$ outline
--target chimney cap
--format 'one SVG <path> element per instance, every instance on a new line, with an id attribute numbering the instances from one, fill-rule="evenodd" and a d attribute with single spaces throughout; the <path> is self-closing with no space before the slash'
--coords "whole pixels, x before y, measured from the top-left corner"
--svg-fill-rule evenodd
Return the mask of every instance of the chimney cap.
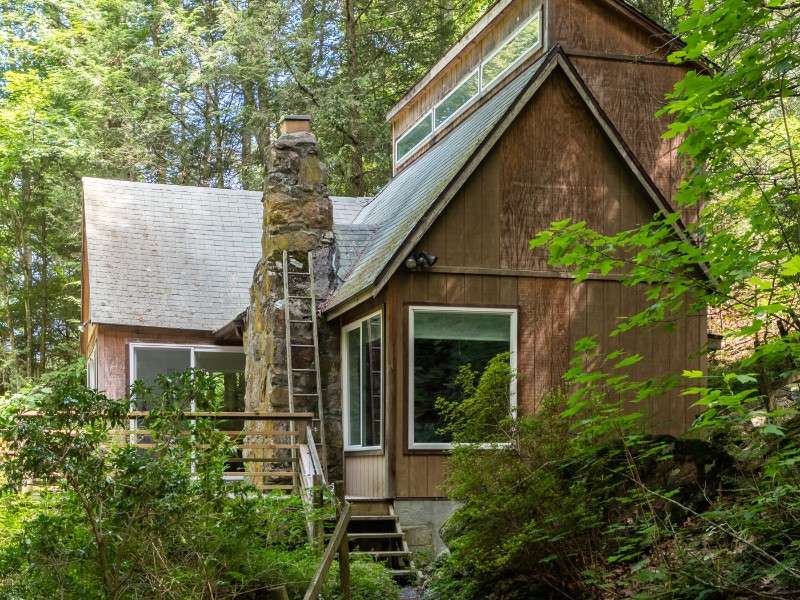
<path id="1" fill-rule="evenodd" d="M 280 134 L 282 135 L 290 133 L 303 132 L 310 132 L 312 119 L 311 115 L 285 115 L 280 119 L 279 126 Z"/>

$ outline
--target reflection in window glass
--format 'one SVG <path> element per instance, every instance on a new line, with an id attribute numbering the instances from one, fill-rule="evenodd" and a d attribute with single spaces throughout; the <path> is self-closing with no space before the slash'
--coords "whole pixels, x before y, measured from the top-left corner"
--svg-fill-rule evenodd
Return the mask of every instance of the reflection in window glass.
<path id="1" fill-rule="evenodd" d="M 512 346 L 513 311 L 495 312 L 440 311 L 429 309 L 412 310 L 413 327 L 412 420 L 412 444 L 435 444 L 445 448 L 451 441 L 450 436 L 439 431 L 444 426 L 444 420 L 436 409 L 436 399 L 442 397 L 451 400 L 457 399 L 462 391 L 454 383 L 462 366 L 469 365 L 476 373 L 481 373 L 492 358 L 501 353 L 517 350 Z"/>
<path id="2" fill-rule="evenodd" d="M 191 348 L 147 347 L 134 347 L 134 371 L 132 379 L 144 381 L 148 386 L 152 386 L 156 397 L 162 392 L 156 382 L 157 375 L 169 375 L 173 373 L 182 371 L 191 367 Z M 138 410 L 145 410 L 140 401 L 136 404 Z"/>
<path id="3" fill-rule="evenodd" d="M 539 40 L 539 31 L 540 19 L 538 14 L 512 38 L 501 47 L 499 51 L 486 61 L 482 67 L 482 85 L 485 89 L 490 84 L 509 67 L 535 46 Z"/>
<path id="4" fill-rule="evenodd" d="M 361 446 L 361 400 L 360 367 L 361 346 L 360 341 L 360 329 L 356 328 L 347 333 L 347 356 L 348 366 L 347 371 L 348 383 L 347 387 L 348 391 L 349 419 L 348 446 Z"/>
<path id="5" fill-rule="evenodd" d="M 87 360 L 87 387 L 91 389 L 97 390 L 98 386 L 98 365 L 97 344 L 94 344 Z"/>
<path id="6" fill-rule="evenodd" d="M 462 107 L 479 93 L 479 81 L 478 72 L 476 71 L 457 88 L 435 108 L 435 127 L 439 127 Z"/>
<path id="7" fill-rule="evenodd" d="M 348 449 L 381 448 L 382 441 L 382 327 L 380 314 L 376 314 L 345 328 L 345 369 L 346 379 L 344 383 L 348 426 L 346 444 Z"/>
<path id="8" fill-rule="evenodd" d="M 195 353 L 195 368 L 200 369 L 210 374 L 219 374 L 216 392 L 217 400 L 221 400 L 222 412 L 241 412 L 245 410 L 245 403 L 244 399 L 245 385 L 244 373 L 245 367 L 245 355 L 241 352 L 205 351 L 197 349 Z"/>
<path id="9" fill-rule="evenodd" d="M 398 139 L 397 144 L 397 160 L 399 160 L 411 151 L 433 131 L 432 116 L 432 112 L 426 115 L 418 124 Z"/>

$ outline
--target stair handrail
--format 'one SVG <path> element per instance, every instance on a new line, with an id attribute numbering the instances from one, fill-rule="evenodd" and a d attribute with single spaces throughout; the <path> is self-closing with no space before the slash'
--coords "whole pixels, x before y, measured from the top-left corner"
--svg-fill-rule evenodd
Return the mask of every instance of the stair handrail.
<path id="1" fill-rule="evenodd" d="M 351 505 L 345 500 L 343 482 L 337 481 L 334 486 L 337 501 L 337 523 L 333 533 L 326 547 L 321 561 L 305 595 L 303 600 L 317 600 L 333 561 L 337 554 L 339 555 L 340 583 L 340 589 L 343 600 L 351 600 L 350 558 L 347 531 L 351 516 Z"/>
<path id="2" fill-rule="evenodd" d="M 312 429 L 309 425 L 305 432 L 305 444 L 300 444 L 298 460 L 299 477 L 301 498 L 307 510 L 306 528 L 309 541 L 321 550 L 323 545 L 323 527 L 319 512 L 324 504 L 323 488 L 327 486 L 324 471 L 319 460 Z"/>

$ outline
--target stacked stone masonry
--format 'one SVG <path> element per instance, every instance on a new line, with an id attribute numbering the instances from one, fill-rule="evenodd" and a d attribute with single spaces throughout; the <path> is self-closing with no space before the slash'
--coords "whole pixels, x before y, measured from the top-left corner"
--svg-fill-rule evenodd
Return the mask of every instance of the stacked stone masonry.
<path id="1" fill-rule="evenodd" d="M 257 264 L 251 288 L 251 301 L 246 320 L 244 343 L 247 360 L 246 376 L 247 384 L 246 408 L 250 411 L 289 411 L 289 402 L 285 321 L 284 311 L 288 309 L 292 320 L 310 319 L 308 302 L 284 298 L 283 252 L 288 251 L 290 271 L 308 271 L 308 252 L 312 253 L 316 299 L 324 300 L 335 286 L 334 256 L 333 209 L 325 190 L 325 168 L 319 157 L 316 140 L 310 132 L 283 134 L 270 148 L 269 164 L 264 193 L 262 255 Z M 318 342 L 322 387 L 323 417 L 325 421 L 329 477 L 342 477 L 341 415 L 338 367 L 339 332 L 328 326 L 324 319 L 318 319 Z M 292 351 L 293 369 L 313 367 L 313 348 L 300 348 Z M 313 338 L 311 325 L 292 325 L 291 338 L 295 344 L 309 344 Z M 295 393 L 316 392 L 315 377 L 312 373 L 294 377 Z M 294 411 L 319 413 L 317 398 L 295 395 Z M 308 278 L 289 276 L 290 296 L 308 296 Z"/>

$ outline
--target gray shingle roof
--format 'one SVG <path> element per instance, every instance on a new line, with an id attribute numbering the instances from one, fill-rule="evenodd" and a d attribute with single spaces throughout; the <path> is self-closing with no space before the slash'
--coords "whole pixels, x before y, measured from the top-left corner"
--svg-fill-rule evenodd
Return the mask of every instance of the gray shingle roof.
<path id="1" fill-rule="evenodd" d="M 100 323 L 214 331 L 228 323 L 250 304 L 249 291 L 255 266 L 261 254 L 262 192 L 139 183 L 84 177 L 84 203 L 91 314 L 91 321 Z M 374 226 L 352 225 L 352 220 L 372 199 L 332 196 L 336 236 L 339 249 L 338 275 L 344 277 L 375 230 Z"/>
<path id="2" fill-rule="evenodd" d="M 362 253 L 375 233 L 377 227 L 373 225 L 341 223 L 334 225 L 334 231 L 338 252 L 337 276 L 342 280 L 346 279 L 347 275 Z"/>
<path id="3" fill-rule="evenodd" d="M 334 223 L 345 224 L 352 223 L 362 209 L 371 202 L 372 197 L 351 197 L 329 196 L 332 203 Z"/>
<path id="4" fill-rule="evenodd" d="M 254 192 L 152 184 L 85 178 L 83 182 L 91 318 L 92 322 L 214 331 L 229 322 L 249 304 L 249 290 L 255 265 L 261 253 L 262 192 Z"/>
<path id="5" fill-rule="evenodd" d="M 374 285 L 418 223 L 455 177 L 527 85 L 534 77 L 547 57 L 543 57 L 525 70 L 454 129 L 388 183 L 358 215 L 354 220 L 354 225 L 372 225 L 376 231 L 346 279 L 327 304 L 326 310 L 333 308 Z"/>

